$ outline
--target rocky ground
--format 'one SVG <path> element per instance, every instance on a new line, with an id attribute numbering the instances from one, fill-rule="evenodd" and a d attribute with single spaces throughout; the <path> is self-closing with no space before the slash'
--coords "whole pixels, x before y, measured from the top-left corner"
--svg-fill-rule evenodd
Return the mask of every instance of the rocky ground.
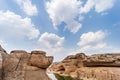
<path id="1" fill-rule="evenodd" d="M 11 51 L 9 55 L 0 45 L 0 80 L 52 80 L 47 76 L 46 71 L 46 69 L 50 66 L 53 60 L 53 57 L 51 56 L 46 56 L 46 53 L 43 51 L 32 51 L 31 53 L 25 52 L 27 51 L 17 50 Z"/>
<path id="2" fill-rule="evenodd" d="M 51 72 L 55 74 L 56 78 L 59 80 L 120 80 L 120 55 L 119 53 L 115 54 L 116 53 L 112 54 L 109 53 L 105 54 L 98 54 L 90 56 L 87 56 L 83 53 L 79 53 L 79 54 L 67 56 L 64 60 L 58 63 L 53 64 L 50 69 L 51 69 Z"/>

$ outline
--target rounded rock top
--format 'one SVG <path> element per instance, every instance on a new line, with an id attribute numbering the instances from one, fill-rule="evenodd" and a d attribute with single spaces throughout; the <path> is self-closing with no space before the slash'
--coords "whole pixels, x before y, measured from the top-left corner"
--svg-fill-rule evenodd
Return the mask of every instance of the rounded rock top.
<path id="1" fill-rule="evenodd" d="M 46 52 L 45 51 L 41 51 L 35 50 L 30 53 L 32 54 L 37 54 L 46 55 Z"/>

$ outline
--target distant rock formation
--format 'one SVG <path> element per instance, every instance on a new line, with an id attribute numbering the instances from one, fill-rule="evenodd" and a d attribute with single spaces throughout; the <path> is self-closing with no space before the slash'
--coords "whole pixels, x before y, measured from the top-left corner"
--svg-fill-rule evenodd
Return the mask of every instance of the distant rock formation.
<path id="1" fill-rule="evenodd" d="M 46 56 L 46 53 L 43 51 L 33 51 L 30 53 L 27 52 L 22 50 L 15 50 L 10 52 L 10 54 L 7 54 L 5 50 L 0 46 L 0 80 L 52 80 L 47 76 L 46 71 L 46 69 L 50 66 L 53 60 L 53 57 L 51 56 Z"/>
<path id="2" fill-rule="evenodd" d="M 64 60 L 58 63 L 53 64 L 50 68 L 52 73 L 54 73 L 57 79 L 60 80 L 120 80 L 120 56 L 119 52 L 118 54 L 109 54 L 111 53 L 103 54 L 96 54 L 91 56 L 87 56 L 83 53 L 77 53 L 79 54 L 67 56 Z"/>

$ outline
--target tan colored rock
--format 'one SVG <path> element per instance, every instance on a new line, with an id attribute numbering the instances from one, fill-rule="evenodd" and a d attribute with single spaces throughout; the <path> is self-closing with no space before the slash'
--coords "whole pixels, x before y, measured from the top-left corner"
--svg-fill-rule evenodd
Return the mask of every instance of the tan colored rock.
<path id="1" fill-rule="evenodd" d="M 67 56 L 62 62 L 55 64 L 52 65 L 53 71 L 54 72 L 59 72 L 60 70 L 60 73 L 64 72 L 64 74 L 67 74 L 71 72 L 74 72 L 77 68 L 82 67 L 84 66 L 83 61 L 86 60 L 87 56 L 83 53 L 77 53 L 79 54 Z"/>
<path id="2" fill-rule="evenodd" d="M 83 79 L 88 80 L 119 80 L 120 78 L 120 69 L 116 67 L 86 67 L 82 68 L 78 68 L 80 69 L 76 70 L 77 76 L 79 79 L 82 79 L 85 80 Z"/>
<path id="3" fill-rule="evenodd" d="M 14 71 L 18 71 L 16 70 L 20 71 L 24 69 L 23 68 L 27 65 L 29 60 L 30 54 L 29 54 L 26 52 L 25 51 L 15 50 L 16 51 L 11 51 L 11 53 L 6 56 L 3 64 L 4 70 L 5 71 L 10 71 L 8 72 Z"/>
<path id="4" fill-rule="evenodd" d="M 119 53 L 117 54 L 112 54 L 108 53 L 110 54 L 106 53 L 108 54 L 97 54 L 90 56 L 88 56 L 86 60 L 84 62 L 86 66 L 100 66 L 113 67 L 120 67 L 120 54 Z"/>
<path id="5" fill-rule="evenodd" d="M 81 53 L 78 54 L 74 55 L 71 55 L 67 57 L 62 61 L 58 63 L 52 65 L 50 69 L 51 69 L 54 74 L 57 74 L 57 77 L 63 76 L 61 78 L 62 80 L 64 76 L 64 78 L 66 80 L 68 79 L 68 76 L 73 78 L 75 78 L 70 80 L 120 80 L 120 54 L 98 54 L 90 56 L 86 56 L 85 54 Z M 58 76 L 59 75 L 61 76 Z"/>
<path id="6" fill-rule="evenodd" d="M 33 51 L 30 59 L 30 63 L 32 66 L 36 66 L 40 68 L 48 68 L 52 62 L 53 61 L 53 57 L 51 56 L 46 57 L 44 52 L 40 51 Z"/>
<path id="7" fill-rule="evenodd" d="M 40 68 L 33 66 L 28 65 L 26 66 L 25 66 L 23 70 L 26 71 L 36 71 L 40 69 Z"/>
<path id="8" fill-rule="evenodd" d="M 22 71 L 16 71 L 10 72 L 6 71 L 8 72 L 3 72 L 5 73 L 4 76 L 3 80 L 25 80 L 24 77 L 24 73 L 26 72 Z"/>
<path id="9" fill-rule="evenodd" d="M 0 52 L 2 52 L 6 53 L 6 52 L 1 46 L 0 44 Z"/>
<path id="10" fill-rule="evenodd" d="M 18 66 L 16 70 L 22 70 L 29 65 L 29 60 L 31 55 L 25 51 L 21 50 L 13 50 L 15 51 L 11 51 L 10 55 L 15 56 L 19 61 L 17 65 Z"/>
<path id="11" fill-rule="evenodd" d="M 41 70 L 33 71 L 26 71 L 25 74 L 25 79 L 23 80 L 50 80 L 50 79 L 47 75 L 45 70 L 43 69 L 39 69 Z"/>
<path id="12" fill-rule="evenodd" d="M 7 54 L 5 50 L 1 48 L 0 49 L 0 80 L 52 80 L 47 76 L 46 72 L 46 68 L 49 67 L 53 60 L 53 57 L 49 56 L 46 56 L 46 53 L 43 51 L 33 51 L 30 53 L 27 52 L 22 50 L 15 50 L 10 52 L 12 53 L 8 54 Z"/>
<path id="13" fill-rule="evenodd" d="M 47 53 L 43 51 L 39 51 L 35 50 L 37 51 L 32 51 L 31 54 L 37 54 L 40 55 L 38 54 L 45 56 L 46 54 Z"/>
<path id="14" fill-rule="evenodd" d="M 1 44 L 0 47 L 0 80 L 4 79 L 3 78 L 2 74 L 3 76 L 3 64 L 4 58 L 7 54 L 5 50 L 1 47 Z"/>

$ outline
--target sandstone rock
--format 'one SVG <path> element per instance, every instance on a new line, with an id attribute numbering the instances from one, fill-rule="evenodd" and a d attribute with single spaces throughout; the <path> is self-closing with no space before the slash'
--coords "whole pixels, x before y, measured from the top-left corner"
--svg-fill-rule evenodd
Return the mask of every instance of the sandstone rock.
<path id="1" fill-rule="evenodd" d="M 53 57 L 49 56 L 46 56 L 46 53 L 43 51 L 33 51 L 30 53 L 27 52 L 22 50 L 15 50 L 10 52 L 12 53 L 8 54 L 7 54 L 5 50 L 1 48 L 0 51 L 0 80 L 49 80 L 51 79 L 47 76 L 46 72 L 46 68 L 49 67 L 53 60 Z"/>
<path id="2" fill-rule="evenodd" d="M 41 68 L 39 68 L 35 66 L 28 65 L 24 67 L 23 70 L 26 71 L 36 71 L 40 69 Z"/>
<path id="3" fill-rule="evenodd" d="M 11 51 L 10 55 L 11 53 L 11 55 L 16 57 L 19 61 L 17 65 L 18 65 L 17 69 L 15 70 L 25 70 L 23 69 L 29 65 L 29 60 L 31 55 L 25 51 L 17 50 L 14 51 Z"/>
<path id="4" fill-rule="evenodd" d="M 120 54 L 112 54 L 108 53 L 110 54 L 106 53 L 108 54 L 98 54 L 90 56 L 88 56 L 86 60 L 84 62 L 85 65 L 88 66 L 105 66 L 108 67 L 106 66 L 111 67 L 120 67 Z"/>
<path id="5" fill-rule="evenodd" d="M 0 52 L 2 52 L 6 53 L 6 52 L 1 46 L 0 44 Z"/>
<path id="6" fill-rule="evenodd" d="M 31 54 L 37 54 L 40 55 L 38 54 L 45 56 L 46 54 L 46 52 L 42 51 L 32 51 Z"/>
<path id="7" fill-rule="evenodd" d="M 36 71 L 26 71 L 25 74 L 25 79 L 23 80 L 50 80 L 50 79 L 47 75 L 45 70 L 44 69 L 40 69 Z"/>
<path id="8" fill-rule="evenodd" d="M 3 76 L 3 66 L 4 58 L 7 54 L 5 50 L 1 47 L 1 44 L 0 47 L 0 80 L 4 79 L 3 78 L 2 74 Z"/>
<path id="9" fill-rule="evenodd" d="M 36 66 L 40 68 L 48 68 L 52 62 L 53 61 L 53 57 L 51 56 L 46 57 L 45 54 L 45 52 L 41 51 L 33 51 L 30 59 L 30 63 L 32 66 Z"/>
<path id="10" fill-rule="evenodd" d="M 5 73 L 4 76 L 3 80 L 25 80 L 24 77 L 24 71 L 16 71 L 10 72 L 6 71 L 8 72 L 3 72 Z"/>
<path id="11" fill-rule="evenodd" d="M 119 52 L 118 54 L 113 54 L 115 53 L 111 54 L 110 53 L 104 54 L 98 54 L 90 56 L 86 56 L 85 54 L 81 53 L 75 55 L 71 55 L 67 57 L 62 61 L 56 64 L 53 64 L 50 69 L 53 70 L 50 72 L 53 72 L 56 76 L 58 79 L 59 80 L 63 80 L 61 79 L 66 80 L 119 80 L 120 78 L 120 56 Z"/>
<path id="12" fill-rule="evenodd" d="M 64 74 L 72 72 L 76 70 L 77 68 L 81 67 L 85 66 L 84 65 L 83 61 L 86 60 L 87 56 L 83 53 L 77 53 L 79 54 L 67 56 L 63 61 L 57 64 L 53 64 L 51 67 L 53 68 L 53 72 L 60 72 L 60 73 L 64 72 Z"/>

